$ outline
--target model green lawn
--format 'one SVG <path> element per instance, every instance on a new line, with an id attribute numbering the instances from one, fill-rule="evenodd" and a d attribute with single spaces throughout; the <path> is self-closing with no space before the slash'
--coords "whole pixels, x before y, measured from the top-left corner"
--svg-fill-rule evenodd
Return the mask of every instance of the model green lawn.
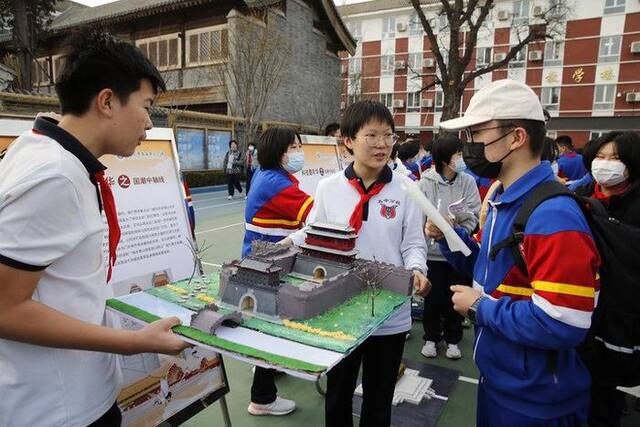
<path id="1" fill-rule="evenodd" d="M 274 336 L 329 350 L 345 353 L 358 344 L 385 320 L 400 305 L 406 301 L 407 297 L 391 292 L 383 290 L 375 298 L 375 315 L 371 317 L 371 299 L 366 291 L 322 314 L 306 320 L 293 322 L 330 333 L 340 332 L 355 339 L 340 339 L 327 336 L 323 336 L 286 326 L 276 320 L 272 321 L 249 315 L 244 318 L 243 326 Z M 175 283 L 168 287 L 164 286 L 150 289 L 146 291 L 152 295 L 177 304 L 194 311 L 202 308 L 212 300 L 215 304 L 220 305 L 219 295 L 219 275 L 215 273 L 201 279 L 193 279 L 190 284 L 188 280 Z M 206 285 L 206 290 L 202 292 L 197 291 L 199 280 L 203 280 Z M 285 280 L 290 283 L 302 280 L 288 276 Z M 231 312 L 227 307 L 218 308 L 224 313 Z M 197 298 L 205 294 L 207 298 Z"/>

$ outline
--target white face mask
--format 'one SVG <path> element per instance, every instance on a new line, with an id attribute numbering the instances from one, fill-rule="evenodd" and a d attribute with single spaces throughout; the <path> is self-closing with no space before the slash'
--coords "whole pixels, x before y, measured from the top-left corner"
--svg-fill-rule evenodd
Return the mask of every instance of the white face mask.
<path id="1" fill-rule="evenodd" d="M 463 158 L 462 157 L 458 157 L 453 163 L 449 165 L 450 168 L 457 173 L 461 173 L 465 171 L 466 169 L 467 168 Z"/>
<path id="2" fill-rule="evenodd" d="M 554 161 L 555 162 L 551 163 L 551 167 L 555 175 L 557 176 L 559 172 L 559 168 L 558 163 Z"/>
<path id="3" fill-rule="evenodd" d="M 614 186 L 627 180 L 625 176 L 626 167 L 620 160 L 610 160 L 594 159 L 591 168 L 593 177 L 597 183 L 603 186 L 608 187 Z"/>

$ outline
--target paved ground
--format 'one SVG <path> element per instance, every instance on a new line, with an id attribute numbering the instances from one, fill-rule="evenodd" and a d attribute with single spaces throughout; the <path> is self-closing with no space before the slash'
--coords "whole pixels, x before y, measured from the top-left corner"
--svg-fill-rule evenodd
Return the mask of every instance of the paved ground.
<path id="1" fill-rule="evenodd" d="M 322 426 L 324 422 L 324 399 L 316 392 L 313 383 L 282 375 L 277 381 L 280 394 L 284 397 L 296 399 L 299 408 L 293 413 L 284 417 L 254 417 L 248 414 L 246 410 L 248 403 L 252 374 L 249 366 L 243 363 L 237 362 L 227 357 L 225 363 L 230 384 L 231 391 L 227 398 L 231 416 L 234 427 L 241 426 L 304 426 L 309 427 Z M 205 268 L 211 272 L 221 263 L 240 256 L 243 229 L 244 196 L 237 196 L 231 200 L 227 200 L 226 192 L 214 192 L 194 195 L 197 223 L 196 234 L 200 247 L 214 245 L 204 254 Z M 471 427 L 475 425 L 476 381 L 478 373 L 471 359 L 472 331 L 466 330 L 461 346 L 463 359 L 456 361 L 449 361 L 442 355 L 435 359 L 430 359 L 429 363 L 458 370 L 461 375 L 438 422 L 438 426 L 449 427 Z M 184 424 L 189 427 L 223 425 L 219 405 L 215 404 Z M 410 340 L 406 343 L 404 357 L 418 361 L 428 361 L 419 353 L 422 345 L 420 324 L 414 324 Z M 625 418 L 624 426 L 640 426 L 640 413 L 634 412 L 632 416 Z"/>

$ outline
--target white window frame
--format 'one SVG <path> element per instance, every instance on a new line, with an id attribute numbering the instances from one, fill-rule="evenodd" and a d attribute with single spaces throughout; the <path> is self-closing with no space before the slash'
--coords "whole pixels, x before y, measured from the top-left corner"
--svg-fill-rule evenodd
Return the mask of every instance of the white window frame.
<path id="1" fill-rule="evenodd" d="M 605 0 L 603 14 L 625 13 L 626 7 L 626 0 Z"/>
<path id="2" fill-rule="evenodd" d="M 434 110 L 435 112 L 439 112 L 443 111 L 444 101 L 444 96 L 443 91 L 439 90 L 438 89 L 435 93 L 434 100 Z"/>
<path id="3" fill-rule="evenodd" d="M 382 18 L 382 39 L 395 39 L 396 24 L 396 20 L 394 16 Z"/>
<path id="4" fill-rule="evenodd" d="M 594 90 L 594 98 L 593 111 L 602 111 L 613 110 L 615 106 L 616 90 L 616 84 L 607 84 L 605 85 L 595 85 Z"/>
<path id="5" fill-rule="evenodd" d="M 352 21 L 347 24 L 347 26 L 351 34 L 355 40 L 360 41 L 362 40 L 362 21 Z"/>
<path id="6" fill-rule="evenodd" d="M 186 67 L 195 67 L 205 65 L 209 65 L 223 63 L 228 59 L 224 58 L 210 61 L 200 61 L 200 59 L 197 61 L 192 61 L 190 57 L 191 49 L 191 36 L 195 35 L 199 35 L 205 33 L 210 33 L 216 31 L 220 31 L 227 30 L 227 39 L 228 37 L 228 27 L 225 23 L 220 25 L 200 28 L 189 30 L 185 32 L 186 42 Z M 197 39 L 200 40 L 200 35 Z M 222 41 L 222 35 L 221 38 Z"/>
<path id="7" fill-rule="evenodd" d="M 407 97 L 406 112 L 420 112 L 421 93 L 419 92 L 408 92 Z"/>
<path id="8" fill-rule="evenodd" d="M 547 40 L 545 44 L 544 57 L 544 66 L 556 66 L 561 65 L 563 60 L 564 44 L 564 40 Z"/>
<path id="9" fill-rule="evenodd" d="M 615 35 L 613 36 L 605 36 L 601 38 L 598 51 L 598 62 L 610 63 L 613 62 L 618 62 L 620 58 L 622 35 Z M 607 44 L 608 40 L 612 42 L 612 44 Z"/>
<path id="10" fill-rule="evenodd" d="M 393 93 L 381 93 L 379 97 L 381 103 L 384 104 L 390 111 L 393 107 Z"/>
<path id="11" fill-rule="evenodd" d="M 387 76 L 394 75 L 395 69 L 395 55 L 390 54 L 380 56 L 380 72 L 381 76 Z"/>
<path id="12" fill-rule="evenodd" d="M 512 14 L 514 23 L 524 23 L 528 21 L 530 14 L 530 0 L 515 0 L 512 5 Z"/>
<path id="13" fill-rule="evenodd" d="M 420 52 L 412 52 L 408 54 L 407 65 L 408 63 L 409 70 L 416 74 L 422 73 L 421 72 L 422 68 L 423 54 Z"/>
<path id="14" fill-rule="evenodd" d="M 349 75 L 360 75 L 362 72 L 362 58 L 358 57 L 349 58 L 348 68 L 349 70 Z"/>
<path id="15" fill-rule="evenodd" d="M 523 48 L 518 51 L 513 59 L 509 61 L 508 66 L 508 68 L 514 69 L 515 68 L 525 68 L 526 66 L 527 58 L 528 46 L 523 46 Z M 510 49 L 514 47 L 512 46 L 511 45 Z"/>
<path id="16" fill-rule="evenodd" d="M 437 16 L 437 28 L 438 32 L 447 32 L 449 28 L 448 16 L 443 11 L 443 13 Z"/>
<path id="17" fill-rule="evenodd" d="M 541 103 L 543 107 L 550 111 L 557 111 L 559 108 L 561 92 L 561 86 L 555 86 L 553 87 L 543 87 L 541 93 Z M 555 102 L 553 101 L 555 97 Z"/>
<path id="18" fill-rule="evenodd" d="M 419 17 L 418 16 L 416 12 L 412 13 L 409 19 L 409 34 L 412 36 L 421 36 L 425 34 L 424 29 L 421 22 Z"/>
<path id="19" fill-rule="evenodd" d="M 141 45 L 146 44 L 147 54 L 149 51 L 149 44 L 154 42 L 157 43 L 158 49 L 160 48 L 160 41 L 167 41 L 167 66 L 160 66 L 158 61 L 154 64 L 159 71 L 179 69 L 182 67 L 182 51 L 181 53 L 182 45 L 180 35 L 180 33 L 172 33 L 160 36 L 139 39 L 135 41 L 136 46 L 140 48 Z M 173 65 L 169 64 L 169 60 L 170 56 L 169 51 L 169 40 L 177 39 L 177 64 Z M 152 58 L 149 59 L 153 62 Z"/>
<path id="20" fill-rule="evenodd" d="M 479 67 L 483 67 L 488 65 L 492 63 L 493 61 L 493 48 L 491 47 L 479 47 L 476 51 L 476 66 Z M 487 57 L 487 50 L 489 53 L 488 58 Z M 482 58 L 482 61 L 479 61 L 479 58 Z M 487 59 L 489 60 L 487 61 L 484 60 Z"/>

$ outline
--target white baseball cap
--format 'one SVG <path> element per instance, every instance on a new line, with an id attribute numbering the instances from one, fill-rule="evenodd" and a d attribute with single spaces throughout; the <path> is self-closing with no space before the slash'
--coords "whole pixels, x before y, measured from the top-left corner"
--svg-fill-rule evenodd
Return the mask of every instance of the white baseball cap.
<path id="1" fill-rule="evenodd" d="M 538 97 L 530 87 L 520 82 L 508 79 L 504 79 L 490 83 L 474 94 L 467 109 L 462 117 L 441 122 L 439 126 L 443 129 L 449 131 L 454 131 L 467 128 L 493 120 L 509 120 L 522 119 L 539 121 L 544 123 L 545 119 L 542 106 Z"/>

